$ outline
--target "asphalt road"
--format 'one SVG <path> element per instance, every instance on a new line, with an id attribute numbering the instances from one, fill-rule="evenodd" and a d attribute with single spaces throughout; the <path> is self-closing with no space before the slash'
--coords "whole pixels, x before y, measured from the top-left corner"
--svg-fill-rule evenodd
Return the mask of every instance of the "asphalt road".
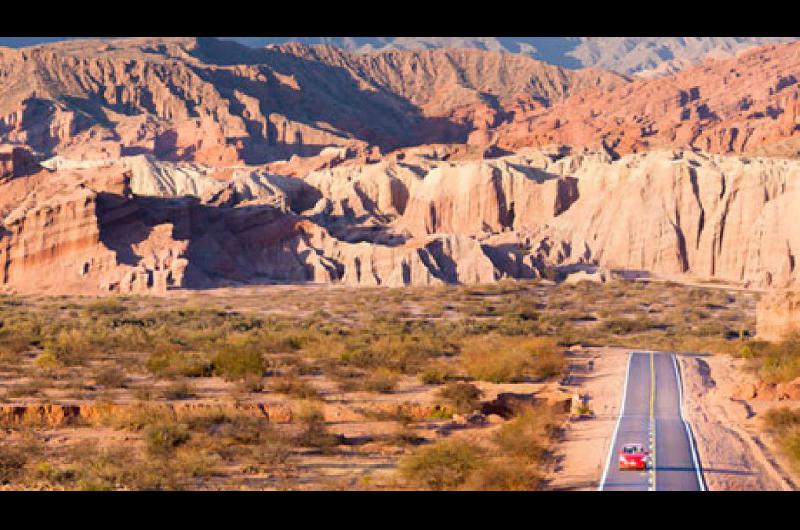
<path id="1" fill-rule="evenodd" d="M 682 419 L 681 406 L 682 395 L 678 373 L 678 367 L 674 354 L 669 353 L 631 352 L 629 359 L 622 408 L 600 485 L 600 490 L 645 491 L 699 491 L 704 489 L 689 425 Z M 651 464 L 646 471 L 619 470 L 618 461 L 619 451 L 625 443 L 641 443 L 651 451 Z"/>

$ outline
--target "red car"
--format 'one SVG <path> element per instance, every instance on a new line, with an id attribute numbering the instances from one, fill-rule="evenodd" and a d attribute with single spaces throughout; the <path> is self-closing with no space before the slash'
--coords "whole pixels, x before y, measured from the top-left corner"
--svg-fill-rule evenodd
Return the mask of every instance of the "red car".
<path id="1" fill-rule="evenodd" d="M 628 469 L 643 470 L 647 469 L 649 452 L 645 450 L 643 445 L 638 443 L 627 443 L 622 448 L 619 454 L 619 469 L 622 470 Z"/>

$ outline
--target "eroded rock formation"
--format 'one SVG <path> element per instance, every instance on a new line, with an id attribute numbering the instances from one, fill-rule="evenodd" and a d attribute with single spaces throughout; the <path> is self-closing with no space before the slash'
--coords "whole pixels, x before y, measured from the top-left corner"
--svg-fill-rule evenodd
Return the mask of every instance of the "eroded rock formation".
<path id="1" fill-rule="evenodd" d="M 778 341 L 790 334 L 800 332 L 800 292 L 789 290 L 779 290 L 764 296 L 758 301 L 756 318 L 757 328 L 756 334 L 759 339 L 771 341 Z"/>
<path id="2" fill-rule="evenodd" d="M 316 154 L 329 145 L 363 149 L 372 144 L 385 149 L 430 142 L 463 142 L 474 129 L 496 126 L 524 101 L 548 105 L 573 92 L 601 86 L 614 86 L 628 82 L 623 76 L 599 70 L 571 71 L 518 55 L 472 50 L 392 51 L 364 55 L 349 53 L 335 47 L 292 44 L 256 50 L 230 42 L 204 38 L 142 38 L 104 41 L 70 41 L 22 49 L 0 49 L 0 141 L 29 146 L 48 156 L 59 154 L 72 158 L 115 158 L 121 155 L 151 154 L 162 160 L 181 160 L 223 165 L 242 160 L 255 163 Z"/>
<path id="3" fill-rule="evenodd" d="M 638 80 L 624 86 L 577 93 L 550 108 L 542 108 L 516 114 L 511 122 L 502 124 L 489 134 L 486 140 L 512 151 L 524 146 L 541 146 L 557 143 L 606 151 L 614 157 L 660 147 L 695 148 L 714 153 L 746 153 L 755 155 L 796 156 L 800 153 L 800 83 L 800 42 L 749 49 L 732 59 L 708 61 L 671 76 L 650 80 Z"/>
<path id="4" fill-rule="evenodd" d="M 608 269 L 725 279 L 755 286 L 782 287 L 796 282 L 795 256 L 800 237 L 787 220 L 800 205 L 799 162 L 781 159 L 729 157 L 684 151 L 653 151 L 612 160 L 604 153 L 565 155 L 563 151 L 532 151 L 491 159 L 455 161 L 441 160 L 435 147 L 376 163 L 348 164 L 312 172 L 303 178 L 275 175 L 258 168 L 218 168 L 196 163 L 158 161 L 146 156 L 124 157 L 116 161 L 51 159 L 42 163 L 50 168 L 3 184 L 2 279 L 7 288 L 31 291 L 141 292 L 179 287 L 208 287 L 253 282 L 338 282 L 354 285 L 389 285 L 491 282 L 503 277 L 536 278 L 555 267 L 567 274 Z"/>
<path id="5" fill-rule="evenodd" d="M 669 77 L 638 81 L 596 70 L 567 71 L 520 56 L 469 50 L 391 51 L 358 55 L 327 46 L 288 45 L 255 50 L 216 40 L 179 38 L 60 43 L 22 50 L 0 50 L 0 192 L 0 282 L 5 289 L 30 292 L 163 292 L 168 289 L 278 282 L 316 282 L 390 286 L 491 282 L 505 277 L 528 278 L 556 275 L 596 279 L 639 273 L 721 279 L 759 287 L 787 287 L 797 283 L 796 255 L 800 240 L 794 221 L 800 202 L 797 159 L 800 43 L 749 50 L 736 59 L 709 62 Z"/>

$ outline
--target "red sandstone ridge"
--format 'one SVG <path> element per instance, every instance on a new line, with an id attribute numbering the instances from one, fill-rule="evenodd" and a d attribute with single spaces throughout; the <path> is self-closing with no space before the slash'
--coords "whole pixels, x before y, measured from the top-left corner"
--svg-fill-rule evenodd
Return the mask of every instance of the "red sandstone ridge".
<path id="1" fill-rule="evenodd" d="M 735 58 L 726 60 L 708 60 L 703 64 L 671 76 L 650 80 L 638 80 L 621 87 L 580 92 L 548 109 L 538 109 L 515 117 L 512 123 L 500 126 L 490 137 L 499 147 L 512 150 L 525 146 L 539 146 L 558 143 L 595 149 L 603 148 L 615 157 L 658 147 L 689 147 L 717 153 L 746 153 L 760 155 L 797 156 L 800 152 L 800 42 L 772 45 L 747 50 Z"/>
<path id="2" fill-rule="evenodd" d="M 143 38 L 106 41 L 71 41 L 18 50 L 0 49 L 0 141 L 29 146 L 47 156 L 58 155 L 79 159 L 116 158 L 122 155 L 151 154 L 162 160 L 181 160 L 227 165 L 237 162 L 260 163 L 316 154 L 326 147 L 347 147 L 363 150 L 372 144 L 385 150 L 423 143 L 465 142 L 472 131 L 498 126 L 524 101 L 541 106 L 550 105 L 575 91 L 627 83 L 623 76 L 598 70 L 571 71 L 522 56 L 475 50 L 395 51 L 355 55 L 330 46 L 289 45 L 258 50 L 215 39 L 173 38 Z"/>

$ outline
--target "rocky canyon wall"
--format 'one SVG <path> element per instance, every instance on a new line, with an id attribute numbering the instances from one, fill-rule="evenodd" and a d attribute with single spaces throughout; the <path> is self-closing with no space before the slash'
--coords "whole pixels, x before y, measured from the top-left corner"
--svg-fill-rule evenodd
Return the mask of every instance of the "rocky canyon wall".
<path id="1" fill-rule="evenodd" d="M 394 285 L 491 282 L 504 277 L 535 278 L 554 268 L 568 270 L 581 266 L 720 279 L 761 287 L 785 287 L 796 283 L 795 257 L 800 239 L 790 220 L 800 205 L 800 162 L 782 159 L 732 157 L 685 151 L 653 151 L 612 160 L 606 153 L 570 154 L 530 151 L 494 159 L 456 161 L 438 160 L 432 148 L 395 160 L 317 170 L 302 178 L 276 175 L 254 168 L 221 169 L 196 163 L 164 162 L 142 156 L 106 161 L 49 160 L 38 174 L 0 184 L 7 198 L 2 237 L 3 282 L 6 288 L 21 290 L 125 292 L 272 282 L 339 282 L 356 285 Z"/>

